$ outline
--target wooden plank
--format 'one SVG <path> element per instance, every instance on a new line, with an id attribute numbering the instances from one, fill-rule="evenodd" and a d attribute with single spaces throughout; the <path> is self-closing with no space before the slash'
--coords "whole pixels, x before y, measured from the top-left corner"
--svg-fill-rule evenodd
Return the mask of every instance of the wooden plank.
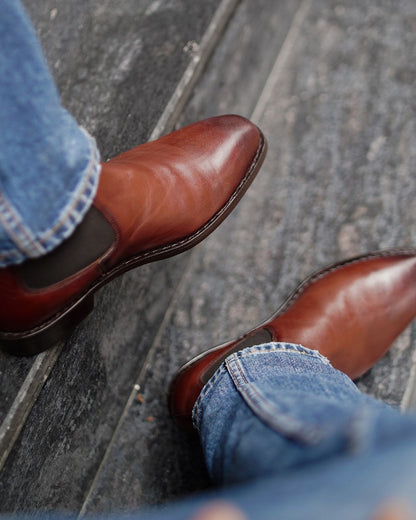
<path id="1" fill-rule="evenodd" d="M 30 369 L 21 385 L 13 390 L 15 392 L 9 392 L 9 396 L 15 394 L 17 388 L 19 388 L 12 403 L 2 403 L 4 410 L 8 411 L 2 418 L 0 425 L 0 471 L 1 471 L 15 443 L 32 408 L 38 397 L 40 392 L 56 362 L 62 348 L 63 344 L 61 343 L 47 351 L 42 353 L 35 358 Z M 7 375 L 4 379 L 9 382 L 10 372 Z"/>
<path id="2" fill-rule="evenodd" d="M 412 1 L 402 0 L 394 4 L 379 2 L 368 4 L 354 0 L 343 6 L 327 0 L 304 0 L 278 56 L 254 116 L 269 140 L 269 157 L 257 179 L 233 215 L 194 252 L 173 306 L 165 318 L 164 327 L 138 380 L 141 398 L 133 398 L 84 512 L 98 512 L 158 503 L 208 485 L 197 444 L 172 426 L 165 405 L 167 382 L 181 363 L 205 349 L 250 329 L 273 312 L 300 281 L 312 271 L 339 259 L 373 250 L 415 244 L 416 230 L 413 203 L 416 193 L 416 181 L 414 177 L 416 125 L 413 110 L 414 67 L 409 61 L 416 38 L 412 24 L 416 17 L 416 6 Z M 360 388 L 393 404 L 401 403 L 414 359 L 415 327 L 406 331 L 383 360 L 358 382 Z M 228 91 L 227 81 L 230 75 L 234 86 L 249 82 L 248 68 L 242 67 L 240 83 L 232 73 L 233 62 L 221 62 L 216 52 L 207 74 L 196 89 L 188 113 L 192 119 L 198 118 L 198 102 L 202 100 L 202 112 L 206 114 L 208 99 L 213 100 L 212 110 L 233 111 L 238 88 Z M 210 92 L 211 85 L 221 83 L 227 100 L 222 106 L 222 97 Z M 233 56 L 232 49 L 223 49 L 224 55 Z"/>
<path id="3" fill-rule="evenodd" d="M 138 378 L 139 389 L 133 391 L 131 401 L 84 507 L 82 513 L 94 513 L 112 510 L 128 510 L 146 504 L 158 503 L 210 486 L 197 438 L 183 435 L 172 423 L 167 413 L 166 402 L 167 384 L 175 369 L 192 354 L 212 345 L 212 333 L 218 325 L 217 339 L 224 339 L 225 325 L 220 309 L 222 295 L 218 290 L 221 285 L 224 291 L 231 289 L 225 275 L 232 265 L 220 254 L 217 264 L 208 270 L 204 259 L 207 249 L 203 243 L 191 255 L 191 267 L 187 269 L 175 299 L 170 305 L 158 336 L 154 342 L 146 368 Z M 181 123 L 223 111 L 249 113 L 259 96 L 271 67 L 290 26 L 297 2 L 291 3 L 292 9 L 282 2 L 260 0 L 255 4 L 249 1 L 241 2 L 224 36 L 185 110 L 186 118 Z M 214 257 L 224 245 L 224 240 L 229 241 L 234 231 L 227 238 L 219 229 L 212 235 L 208 249 Z M 264 57 L 264 63 L 257 62 L 256 72 L 247 77 L 247 68 L 253 61 L 253 49 Z M 232 215 L 227 220 L 233 222 L 231 230 L 238 229 L 238 217 Z M 245 247 L 244 240 L 237 247 L 238 252 Z M 206 304 L 207 292 L 213 300 Z M 232 66 L 231 55 L 239 66 Z M 228 96 L 230 91 L 234 93 L 233 97 Z M 224 99 L 228 100 L 225 108 Z M 238 207 L 235 214 L 240 214 Z"/>

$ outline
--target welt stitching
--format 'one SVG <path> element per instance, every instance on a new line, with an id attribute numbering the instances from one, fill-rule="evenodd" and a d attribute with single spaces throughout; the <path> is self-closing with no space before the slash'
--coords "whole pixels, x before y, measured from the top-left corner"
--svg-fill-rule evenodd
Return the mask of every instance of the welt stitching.
<path id="1" fill-rule="evenodd" d="M 173 248 L 176 248 L 186 243 L 204 233 L 206 229 L 210 227 L 227 209 L 231 203 L 232 203 L 248 181 L 260 155 L 264 145 L 264 139 L 263 137 L 254 157 L 251 165 L 242 180 L 224 206 L 201 228 L 193 234 L 189 235 L 181 240 L 168 245 L 150 250 L 139 255 L 141 261 L 155 254 L 160 254 Z M 73 301 L 60 311 L 62 312 L 56 314 L 49 319 L 38 326 L 29 330 L 32 332 L 36 332 L 55 320 L 68 309 L 71 308 L 74 303 Z M 133 263 L 137 261 L 137 257 L 125 261 L 118 265 L 114 270 L 119 270 L 125 267 L 131 262 Z M 79 298 L 86 296 L 89 292 L 93 291 L 98 282 L 94 284 Z M 3 333 L 4 337 L 14 337 L 14 333 Z"/>

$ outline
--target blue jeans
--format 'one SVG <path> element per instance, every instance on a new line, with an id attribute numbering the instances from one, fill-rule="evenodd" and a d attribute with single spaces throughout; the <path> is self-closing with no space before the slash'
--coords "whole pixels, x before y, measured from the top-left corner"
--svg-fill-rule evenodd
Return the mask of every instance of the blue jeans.
<path id="1" fill-rule="evenodd" d="M 250 519 L 362 519 L 369 520 L 380 504 L 392 498 L 404 498 L 416 508 L 416 419 L 361 393 L 347 376 L 335 369 L 320 354 L 297 345 L 271 343 L 246 349 L 230 356 L 204 388 L 194 408 L 194 421 L 199 430 L 208 468 L 212 477 L 221 487 L 215 493 L 171 506 L 165 511 L 148 512 L 143 518 L 178 520 L 186 518 L 210 498 L 226 499 L 241 508 Z"/>
<path id="2" fill-rule="evenodd" d="M 19 0 L 1 0 L 0 5 L 0 267 L 21 262 L 44 254 L 55 247 L 71 234 L 90 206 L 97 188 L 100 168 L 99 157 L 94 140 L 80 127 L 63 107 L 44 58 L 35 32 Z"/>

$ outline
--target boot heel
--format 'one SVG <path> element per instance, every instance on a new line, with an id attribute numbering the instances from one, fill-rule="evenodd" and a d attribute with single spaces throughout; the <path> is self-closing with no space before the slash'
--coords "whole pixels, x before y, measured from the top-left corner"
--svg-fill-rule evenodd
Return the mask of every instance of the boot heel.
<path id="1" fill-rule="evenodd" d="M 74 304 L 65 311 L 54 317 L 47 322 L 34 329 L 17 333 L 0 332 L 0 345 L 2 349 L 10 354 L 18 356 L 28 356 L 37 354 L 51 347 L 58 342 L 65 339 L 70 336 L 75 326 L 85 319 L 93 309 L 94 305 L 94 296 L 90 294 Z"/>

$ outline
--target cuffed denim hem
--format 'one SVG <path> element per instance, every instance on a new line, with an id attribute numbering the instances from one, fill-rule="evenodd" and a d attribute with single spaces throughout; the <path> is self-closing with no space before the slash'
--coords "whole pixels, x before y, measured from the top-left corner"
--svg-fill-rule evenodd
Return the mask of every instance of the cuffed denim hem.
<path id="1" fill-rule="evenodd" d="M 90 159 L 84 171 L 80 174 L 81 179 L 75 191 L 70 194 L 67 204 L 62 209 L 56 221 L 52 223 L 50 228 L 36 235 L 30 230 L 14 207 L 10 204 L 0 192 L 0 223 L 9 237 L 0 252 L 0 267 L 21 263 L 27 259 L 42 256 L 51 251 L 72 234 L 75 228 L 79 224 L 90 207 L 97 191 L 99 178 L 101 169 L 100 156 L 95 140 L 85 129 L 81 128 L 89 144 L 90 152 Z"/>
<path id="2" fill-rule="evenodd" d="M 272 352 L 289 352 L 296 353 L 317 359 L 325 365 L 331 365 L 328 359 L 317 351 L 309 349 L 298 344 L 274 342 L 257 345 L 251 347 L 247 347 L 227 357 L 203 388 L 193 408 L 192 418 L 195 428 L 199 431 L 201 408 L 202 402 L 207 395 L 214 390 L 217 382 L 224 374 L 228 373 L 227 364 L 230 359 L 235 356 L 262 354 Z"/>
<path id="3" fill-rule="evenodd" d="M 335 368 L 321 354 L 298 345 L 283 343 L 267 343 L 244 349 L 227 357 L 224 363 L 203 389 L 194 407 L 193 420 L 199 432 L 209 474 L 219 484 L 228 484 L 260 478 L 275 473 L 337 458 L 365 456 L 394 442 L 398 438 L 414 438 L 416 422 L 414 417 L 405 417 L 398 411 L 360 392 L 348 376 Z"/>

